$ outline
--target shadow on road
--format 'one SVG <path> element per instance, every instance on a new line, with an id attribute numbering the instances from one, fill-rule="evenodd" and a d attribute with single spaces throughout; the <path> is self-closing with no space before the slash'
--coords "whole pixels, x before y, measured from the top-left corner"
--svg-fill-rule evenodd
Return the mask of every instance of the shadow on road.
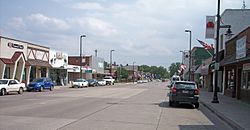
<path id="1" fill-rule="evenodd" d="M 194 109 L 194 106 L 191 104 L 181 104 L 175 105 L 171 107 L 169 106 L 169 102 L 167 101 L 163 101 L 165 102 L 161 102 L 159 105 L 159 107 L 168 108 L 174 108 L 183 109 L 181 108 L 190 109 Z"/>

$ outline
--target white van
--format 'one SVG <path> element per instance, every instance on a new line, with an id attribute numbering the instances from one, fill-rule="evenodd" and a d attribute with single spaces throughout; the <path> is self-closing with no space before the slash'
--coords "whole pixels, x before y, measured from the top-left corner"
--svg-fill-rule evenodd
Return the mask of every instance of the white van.
<path id="1" fill-rule="evenodd" d="M 172 83 L 176 81 L 180 81 L 181 80 L 180 76 L 176 75 L 173 75 L 171 78 L 171 83 Z"/>

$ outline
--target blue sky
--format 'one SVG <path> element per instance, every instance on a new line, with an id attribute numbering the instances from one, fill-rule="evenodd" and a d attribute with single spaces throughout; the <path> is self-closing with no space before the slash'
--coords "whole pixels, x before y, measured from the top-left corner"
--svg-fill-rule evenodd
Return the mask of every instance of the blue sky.
<path id="1" fill-rule="evenodd" d="M 113 56 L 113 60 L 120 64 L 131 64 L 134 62 L 139 65 L 143 64 L 168 67 L 172 62 L 181 62 L 181 55 L 180 50 L 186 50 L 190 47 L 188 41 L 189 35 L 183 31 L 186 29 L 192 30 L 192 46 L 200 46 L 196 40 L 197 38 L 213 44 L 214 40 L 205 40 L 205 19 L 206 15 L 215 15 L 217 8 L 217 0 L 0 0 L 0 35 L 30 42 L 68 53 L 70 55 L 79 55 L 79 37 L 83 34 L 88 35 L 83 40 L 83 54 L 88 55 L 94 55 L 94 50 L 98 49 L 98 56 L 103 58 L 109 62 L 109 51 L 114 48 Z M 221 12 L 228 8 L 238 9 L 242 7 L 242 0 L 221 0 Z M 245 0 L 247 8 L 250 6 L 250 0 Z"/>

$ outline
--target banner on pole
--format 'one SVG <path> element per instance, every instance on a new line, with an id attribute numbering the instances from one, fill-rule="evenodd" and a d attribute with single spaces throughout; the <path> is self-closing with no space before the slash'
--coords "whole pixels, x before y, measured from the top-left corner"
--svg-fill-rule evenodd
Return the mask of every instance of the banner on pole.
<path id="1" fill-rule="evenodd" d="M 205 38 L 208 39 L 214 39 L 215 37 L 215 23 L 214 25 L 215 21 L 215 16 L 206 16 L 206 31 Z"/>

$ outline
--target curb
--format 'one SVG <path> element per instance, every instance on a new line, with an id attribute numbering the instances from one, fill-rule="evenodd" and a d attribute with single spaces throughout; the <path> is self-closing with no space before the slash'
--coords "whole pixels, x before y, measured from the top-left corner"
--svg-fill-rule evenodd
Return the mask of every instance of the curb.
<path id="1" fill-rule="evenodd" d="M 208 104 L 200 100 L 200 103 L 208 109 L 218 117 L 225 122 L 235 130 L 246 130 L 234 121 L 227 117 L 223 114 L 215 109 L 215 108 Z"/>

